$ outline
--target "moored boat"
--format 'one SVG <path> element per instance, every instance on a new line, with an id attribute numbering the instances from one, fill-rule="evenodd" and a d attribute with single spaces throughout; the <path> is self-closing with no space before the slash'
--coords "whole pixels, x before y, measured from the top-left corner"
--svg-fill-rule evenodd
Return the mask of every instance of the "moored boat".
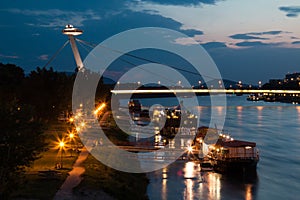
<path id="1" fill-rule="evenodd" d="M 250 94 L 247 98 L 248 101 L 258 101 L 263 100 L 263 96 L 259 94 Z"/>
<path id="2" fill-rule="evenodd" d="M 204 150 L 207 153 L 204 158 L 209 160 L 214 170 L 220 172 L 224 173 L 239 172 L 248 173 L 256 171 L 257 164 L 259 161 L 259 155 L 258 151 L 256 147 L 256 143 L 247 141 L 235 140 L 228 135 L 219 132 L 218 130 L 205 127 L 201 127 L 194 141 L 194 145 L 199 148 L 199 155 L 203 155 Z M 209 145 L 205 144 L 205 136 L 208 131 L 214 131 L 219 135 L 216 143 Z"/>
<path id="3" fill-rule="evenodd" d="M 219 139 L 217 143 L 213 146 L 209 156 L 213 167 L 215 171 L 224 172 L 249 172 L 256 171 L 257 164 L 259 160 L 258 150 L 256 148 L 256 143 L 244 141 L 236 140 L 229 141 L 223 139 Z"/>

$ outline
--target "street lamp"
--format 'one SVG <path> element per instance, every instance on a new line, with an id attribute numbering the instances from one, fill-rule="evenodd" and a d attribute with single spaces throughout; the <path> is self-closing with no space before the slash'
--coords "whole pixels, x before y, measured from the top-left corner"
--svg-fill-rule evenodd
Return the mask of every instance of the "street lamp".
<path id="1" fill-rule="evenodd" d="M 74 137 L 74 133 L 70 133 L 69 135 L 70 139 L 73 139 Z"/>
<path id="2" fill-rule="evenodd" d="M 240 88 L 242 88 L 242 81 L 239 81 L 238 83 Z"/>
<path id="3" fill-rule="evenodd" d="M 65 145 L 64 141 L 60 141 L 59 144 L 60 156 L 60 160 L 61 168 L 63 168 L 63 152 Z"/>
<path id="4" fill-rule="evenodd" d="M 70 119 L 69 117 L 69 122 L 72 123 L 74 122 L 74 118 L 72 116 Z"/>
<path id="5" fill-rule="evenodd" d="M 94 111 L 94 114 L 97 115 L 98 115 L 98 114 L 106 105 L 107 104 L 103 103 L 97 107 Z"/>
<path id="6" fill-rule="evenodd" d="M 76 127 L 76 129 L 77 133 L 81 131 L 81 128 L 80 127 Z"/>
<path id="7" fill-rule="evenodd" d="M 259 84 L 259 88 L 261 88 L 262 82 L 263 81 L 259 81 L 258 84 Z"/>
<path id="8" fill-rule="evenodd" d="M 71 158 L 73 156 L 72 153 L 75 149 L 74 146 L 74 142 L 76 147 L 77 146 L 75 137 L 77 136 L 72 132 L 71 131 L 68 135 L 70 141 L 71 151 Z"/>

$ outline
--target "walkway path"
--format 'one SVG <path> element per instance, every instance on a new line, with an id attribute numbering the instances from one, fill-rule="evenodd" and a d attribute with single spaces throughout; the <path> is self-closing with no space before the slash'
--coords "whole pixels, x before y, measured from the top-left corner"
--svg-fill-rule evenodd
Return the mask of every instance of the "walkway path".
<path id="1" fill-rule="evenodd" d="M 72 171 L 69 172 L 69 176 L 68 176 L 63 184 L 59 190 L 56 194 L 54 198 L 56 200 L 66 200 L 73 199 L 73 188 L 77 186 L 82 180 L 82 179 L 81 175 L 85 172 L 85 168 L 83 167 L 81 167 L 81 165 L 87 158 L 89 154 L 89 153 L 86 148 L 83 148 L 83 149 L 79 155 L 73 167 Z"/>

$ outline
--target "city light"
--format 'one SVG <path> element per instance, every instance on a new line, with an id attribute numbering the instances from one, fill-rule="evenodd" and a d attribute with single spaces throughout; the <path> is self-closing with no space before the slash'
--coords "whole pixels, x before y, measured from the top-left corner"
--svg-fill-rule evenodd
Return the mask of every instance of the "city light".
<path id="1" fill-rule="evenodd" d="M 81 127 L 85 127 L 86 123 L 85 125 L 85 122 L 81 122 L 80 125 Z"/>
<path id="2" fill-rule="evenodd" d="M 59 144 L 60 148 L 62 148 L 66 145 L 65 144 L 62 140 Z"/>
<path id="3" fill-rule="evenodd" d="M 193 147 L 192 146 L 188 146 L 187 149 L 190 154 L 193 150 Z"/>
<path id="4" fill-rule="evenodd" d="M 74 150 L 73 144 L 74 142 L 75 136 L 76 135 L 72 132 L 68 134 L 68 136 L 70 140 L 71 153 L 71 157 L 74 155 L 72 154 Z"/>
<path id="5" fill-rule="evenodd" d="M 74 122 L 74 118 L 72 116 L 70 119 L 69 117 L 69 122 L 72 123 Z"/>
<path id="6" fill-rule="evenodd" d="M 94 112 L 95 115 L 97 115 L 106 105 L 107 104 L 103 103 L 97 107 Z"/>
<path id="7" fill-rule="evenodd" d="M 69 136 L 70 139 L 73 139 L 75 135 L 73 134 L 75 133 L 70 133 Z"/>

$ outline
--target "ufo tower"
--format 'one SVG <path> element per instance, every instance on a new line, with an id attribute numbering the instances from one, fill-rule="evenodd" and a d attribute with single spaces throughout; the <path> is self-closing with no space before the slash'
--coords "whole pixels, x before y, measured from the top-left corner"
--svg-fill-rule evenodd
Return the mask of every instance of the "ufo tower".
<path id="1" fill-rule="evenodd" d="M 83 70 L 84 66 L 81 58 L 75 41 L 75 37 L 73 36 L 77 36 L 83 34 L 83 31 L 77 28 L 74 28 L 73 25 L 68 24 L 62 31 L 63 34 L 68 36 L 74 56 L 78 70 L 78 71 Z"/>

